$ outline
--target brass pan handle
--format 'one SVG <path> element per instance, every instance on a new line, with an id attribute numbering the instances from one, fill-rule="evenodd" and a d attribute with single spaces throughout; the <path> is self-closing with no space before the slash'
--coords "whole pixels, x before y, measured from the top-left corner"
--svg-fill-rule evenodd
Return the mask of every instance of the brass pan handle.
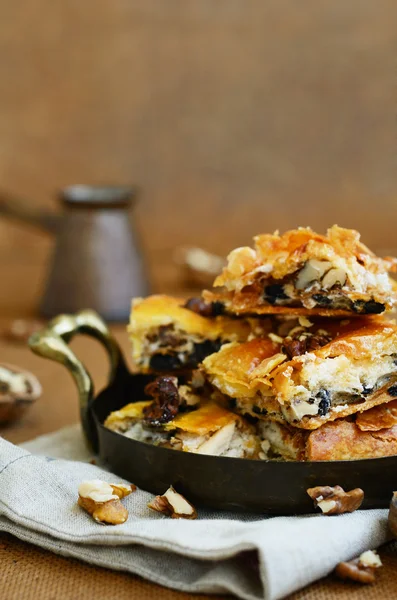
<path id="1" fill-rule="evenodd" d="M 95 426 L 90 411 L 90 406 L 94 396 L 94 385 L 91 377 L 84 365 L 67 345 L 76 334 L 85 334 L 98 340 L 106 349 L 110 362 L 110 370 L 108 380 L 108 386 L 112 383 L 119 370 L 127 371 L 119 346 L 110 333 L 104 321 L 94 310 L 82 310 L 75 314 L 62 314 L 49 321 L 46 327 L 42 330 L 33 334 L 28 341 L 29 346 L 34 353 L 46 358 L 56 361 L 66 366 L 75 380 L 79 396 L 81 421 L 85 435 L 90 445 L 96 449 L 97 437 Z"/>

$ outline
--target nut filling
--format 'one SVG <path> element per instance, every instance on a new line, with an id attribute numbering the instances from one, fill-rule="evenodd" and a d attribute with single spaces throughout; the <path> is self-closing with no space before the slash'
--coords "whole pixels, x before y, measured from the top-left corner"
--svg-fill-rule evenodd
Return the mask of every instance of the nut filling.
<path id="1" fill-rule="evenodd" d="M 221 340 L 208 340 L 200 341 L 186 338 L 182 332 L 176 331 L 173 325 L 169 325 L 159 327 L 158 331 L 147 336 L 147 350 L 151 355 L 149 363 L 150 368 L 154 371 L 167 371 L 179 369 L 187 369 L 194 368 L 208 355 L 218 351 L 221 346 Z"/>
<path id="2" fill-rule="evenodd" d="M 338 372 L 331 372 L 321 381 L 319 377 L 319 383 L 325 383 L 326 377 L 330 379 L 331 389 L 323 387 L 308 389 L 302 385 L 296 386 L 296 395 L 290 406 L 285 405 L 282 409 L 285 416 L 293 422 L 300 420 L 304 416 L 326 416 L 331 410 L 338 411 L 347 405 L 360 402 L 364 403 L 367 397 L 386 385 L 396 372 L 397 368 L 394 356 L 386 356 L 378 366 L 371 365 L 355 373 L 353 363 L 349 368 L 352 381 L 350 389 L 346 386 L 344 391 L 338 380 Z M 394 396 L 394 387 L 397 395 L 397 386 L 392 385 L 388 390 L 389 396 Z M 338 359 L 328 359 L 330 367 L 335 366 Z M 371 367 L 378 376 L 375 380 L 371 377 Z M 369 379 L 363 381 L 364 376 Z"/>
<path id="3" fill-rule="evenodd" d="M 297 306 L 297 302 L 310 309 L 316 307 L 338 310 L 352 311 L 359 314 L 379 314 L 385 311 L 385 304 L 376 301 L 372 298 L 368 300 L 353 300 L 347 297 L 345 292 L 350 289 L 345 271 L 339 267 L 333 266 L 330 262 L 311 259 L 305 263 L 301 269 L 293 274 L 288 276 L 281 280 L 275 280 L 263 279 L 263 300 L 272 305 L 283 306 Z"/>

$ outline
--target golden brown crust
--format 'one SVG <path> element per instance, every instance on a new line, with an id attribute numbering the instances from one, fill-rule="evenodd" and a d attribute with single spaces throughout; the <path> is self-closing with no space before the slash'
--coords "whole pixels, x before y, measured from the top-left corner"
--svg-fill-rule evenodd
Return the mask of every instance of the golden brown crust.
<path id="1" fill-rule="evenodd" d="M 268 338 L 258 338 L 241 344 L 233 343 L 224 345 L 218 352 L 211 355 L 204 359 L 203 364 L 203 368 L 210 382 L 223 393 L 232 397 L 253 396 L 256 392 L 251 381 L 252 373 L 257 367 L 262 367 L 262 378 L 265 377 L 266 364 L 270 368 L 279 364 L 279 360 L 284 360 L 285 356 L 280 354 L 280 344 L 275 343 Z M 274 364 L 268 362 L 274 360 Z"/>
<path id="2" fill-rule="evenodd" d="M 356 423 L 360 430 L 365 431 L 378 431 L 382 429 L 390 428 L 397 425 L 397 399 L 386 404 L 383 404 L 361 413 L 357 416 Z"/>
<path id="3" fill-rule="evenodd" d="M 307 443 L 307 460 L 318 461 L 350 460 L 388 456 L 397 454 L 397 426 L 378 432 L 365 432 L 360 430 L 354 422 L 343 419 L 325 425 L 317 430 L 310 433 Z"/>
<path id="4" fill-rule="evenodd" d="M 204 298 L 208 301 L 222 302 L 227 312 L 238 314 L 316 314 L 326 316 L 340 316 L 358 313 L 380 313 L 386 308 L 390 309 L 396 301 L 396 289 L 388 275 L 390 271 L 396 270 L 397 260 L 392 258 L 380 259 L 361 243 L 358 232 L 334 226 L 328 230 L 327 235 L 320 235 L 307 228 L 288 231 L 281 236 L 277 233 L 260 235 L 254 237 L 255 247 L 238 248 L 229 253 L 227 266 L 214 282 L 214 288 L 224 288 L 220 291 L 204 292 Z M 279 290 L 267 293 L 268 285 Z M 311 312 L 302 312 L 298 309 L 305 309 Z M 316 297 L 320 291 L 321 299 Z"/>
<path id="5" fill-rule="evenodd" d="M 273 448 L 277 452 L 282 448 L 281 454 L 289 461 L 294 456 L 295 460 L 308 461 L 322 461 L 353 460 L 389 456 L 397 454 L 397 426 L 374 432 L 361 431 L 352 418 L 347 418 L 324 424 L 315 431 L 308 432 L 278 423 L 273 424 L 277 429 L 277 440 L 274 446 L 274 437 L 264 435 L 265 439 L 269 439 Z"/>
<path id="6" fill-rule="evenodd" d="M 213 351 L 219 348 L 220 344 L 232 341 L 244 341 L 251 335 L 261 335 L 271 325 L 262 319 L 238 319 L 221 315 L 212 317 L 204 316 L 184 307 L 185 300 L 164 295 L 154 295 L 143 299 L 139 298 L 135 299 L 132 304 L 130 322 L 127 328 L 132 345 L 133 357 L 135 369 L 144 372 L 150 372 L 157 367 L 159 371 L 170 370 L 188 370 L 196 367 L 202 353 L 208 349 L 206 353 L 211 352 L 211 344 L 202 345 L 196 353 L 196 344 L 203 344 L 212 341 Z M 161 360 L 161 356 L 170 356 L 169 360 Z M 159 358 L 155 363 L 151 362 L 154 356 Z"/>
<path id="7" fill-rule="evenodd" d="M 198 409 L 183 413 L 178 414 L 175 418 L 164 426 L 165 431 L 170 431 L 177 430 L 189 433 L 193 433 L 199 435 L 204 435 L 212 433 L 233 422 L 243 422 L 243 418 L 234 413 L 211 401 L 204 401 Z"/>
<path id="8" fill-rule="evenodd" d="M 139 420 L 143 419 L 144 415 L 144 409 L 152 404 L 153 400 L 148 400 L 131 403 L 116 411 L 111 412 L 106 419 L 104 423 L 105 427 L 114 431 L 125 430 L 130 425 Z"/>
<path id="9" fill-rule="evenodd" d="M 321 347 L 290 359 L 283 351 L 283 339 L 270 333 L 279 343 L 272 341 L 269 337 L 238 344 L 229 344 L 205 359 L 202 366 L 208 380 L 224 394 L 237 399 L 240 408 L 246 407 L 246 411 L 252 414 L 255 407 L 273 419 L 282 422 L 288 421 L 303 429 L 315 429 L 327 422 L 367 410 L 375 406 L 389 402 L 395 398 L 388 390 L 393 384 L 394 356 L 397 352 L 397 325 L 380 317 L 341 320 L 321 319 L 311 321 L 309 329 L 314 335 L 321 331 L 333 340 Z M 320 398 L 313 404 L 313 399 L 325 391 L 329 397 L 328 407 L 318 410 Z M 364 390 L 362 394 L 357 392 L 372 372 L 374 391 Z M 347 398 L 332 400 L 334 389 L 340 394 L 345 394 Z M 391 377 L 377 390 L 375 385 L 384 376 Z"/>
<path id="10" fill-rule="evenodd" d="M 155 330 L 162 326 L 173 325 L 178 329 L 192 335 L 198 335 L 203 338 L 213 340 L 223 336 L 227 337 L 232 332 L 236 334 L 239 339 L 246 339 L 250 332 L 249 324 L 244 320 L 238 320 L 223 316 L 205 317 L 184 307 L 185 299 L 162 295 L 154 295 L 144 298 L 135 298 L 132 303 L 130 321 L 127 332 L 132 336 L 138 333 L 146 333 L 151 329 Z"/>

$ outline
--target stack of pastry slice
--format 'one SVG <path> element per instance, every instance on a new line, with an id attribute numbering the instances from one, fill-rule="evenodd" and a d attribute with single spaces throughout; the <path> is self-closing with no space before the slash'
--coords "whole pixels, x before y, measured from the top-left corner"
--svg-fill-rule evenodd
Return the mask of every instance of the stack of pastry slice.
<path id="1" fill-rule="evenodd" d="M 324 237 L 306 228 L 279 234 L 256 236 L 254 248 L 238 248 L 230 253 L 225 270 L 216 278 L 212 291 L 203 291 L 202 298 L 186 302 L 161 295 L 134 301 L 129 328 L 136 368 L 142 372 L 164 373 L 163 379 L 172 379 L 176 392 L 173 411 L 157 389 L 143 416 L 146 426 L 160 426 L 167 431 L 167 445 L 184 450 L 200 452 L 202 443 L 207 453 L 281 460 L 344 460 L 397 454 L 397 326 L 389 315 L 396 301 L 396 286 L 388 274 L 396 268 L 396 259 L 380 259 L 361 243 L 357 232 L 333 226 Z M 200 445 L 190 439 L 195 427 L 184 436 L 178 428 L 178 420 L 189 429 L 189 419 L 197 424 L 204 409 L 208 430 L 213 410 L 215 424 L 220 409 L 230 422 L 228 443 L 224 424 L 216 429 L 218 444 L 208 442 L 208 436 Z M 245 451 L 235 451 L 243 442 L 243 434 Z"/>

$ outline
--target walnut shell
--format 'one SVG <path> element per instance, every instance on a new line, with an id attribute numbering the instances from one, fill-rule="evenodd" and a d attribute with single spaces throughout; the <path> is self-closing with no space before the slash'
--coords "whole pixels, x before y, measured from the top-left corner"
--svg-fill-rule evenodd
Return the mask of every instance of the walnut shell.
<path id="1" fill-rule="evenodd" d="M 14 365 L 4 363 L 0 363 L 0 423 L 5 423 L 13 421 L 21 417 L 26 410 L 42 393 L 42 388 L 37 378 L 31 373 Z"/>

